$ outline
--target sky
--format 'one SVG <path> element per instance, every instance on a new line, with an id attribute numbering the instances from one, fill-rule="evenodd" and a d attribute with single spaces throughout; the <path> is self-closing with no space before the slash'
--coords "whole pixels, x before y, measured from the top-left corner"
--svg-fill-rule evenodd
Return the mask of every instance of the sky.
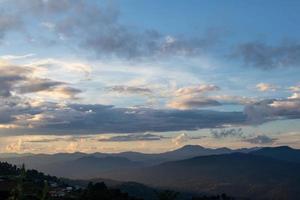
<path id="1" fill-rule="evenodd" d="M 116 152 L 125 151 L 160 152 L 175 149 L 188 144 L 193 144 L 213 148 L 223 147 L 236 148 L 286 145 L 300 149 L 300 29 L 298 25 L 300 18 L 300 2 L 295 0 L 280 1 L 275 0 L 229 1 L 209 0 L 166 1 L 150 0 L 0 0 L 0 153 L 29 153 L 86 152 Z"/>

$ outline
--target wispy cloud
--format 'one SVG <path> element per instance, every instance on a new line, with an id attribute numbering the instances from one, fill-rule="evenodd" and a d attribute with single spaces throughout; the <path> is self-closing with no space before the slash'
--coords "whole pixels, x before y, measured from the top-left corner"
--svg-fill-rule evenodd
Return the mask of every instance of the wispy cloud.
<path id="1" fill-rule="evenodd" d="M 252 138 L 246 139 L 244 141 L 248 142 L 252 144 L 257 144 L 261 145 L 266 144 L 272 144 L 277 140 L 276 138 L 272 138 L 268 136 L 264 135 L 258 135 Z"/>
<path id="2" fill-rule="evenodd" d="M 123 142 L 140 141 L 152 141 L 161 140 L 166 138 L 168 138 L 163 136 L 151 134 L 126 134 L 128 135 L 115 136 L 111 136 L 113 137 L 99 139 L 98 141 L 103 142 Z"/>
<path id="3" fill-rule="evenodd" d="M 190 135 L 186 133 L 182 133 L 172 138 L 172 143 L 174 143 L 174 144 L 179 146 L 190 141 L 191 140 L 195 140 L 204 138 L 206 136 L 190 136 Z"/>
<path id="4" fill-rule="evenodd" d="M 151 89 L 146 87 L 138 86 L 129 86 L 121 85 L 117 85 L 115 86 L 107 87 L 108 91 L 113 92 L 114 92 L 122 94 L 133 94 L 148 95 L 153 93 Z"/>
<path id="5" fill-rule="evenodd" d="M 242 129 L 240 128 L 237 129 L 233 128 L 231 129 L 215 129 L 210 131 L 210 132 L 213 137 L 218 139 L 223 138 L 231 137 L 238 138 L 244 138 L 245 136 L 245 135 Z"/>

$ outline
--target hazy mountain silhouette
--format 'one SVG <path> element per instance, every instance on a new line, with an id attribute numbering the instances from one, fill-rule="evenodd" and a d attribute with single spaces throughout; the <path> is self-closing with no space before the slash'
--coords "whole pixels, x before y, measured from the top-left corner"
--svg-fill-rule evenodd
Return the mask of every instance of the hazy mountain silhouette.
<path id="1" fill-rule="evenodd" d="M 215 149 L 205 148 L 198 145 L 188 145 L 181 148 L 177 149 L 173 151 L 166 152 L 153 154 L 149 154 L 136 152 L 107 153 L 96 153 L 88 154 L 79 152 L 71 153 L 45 154 L 26 155 L 20 154 L 16 154 L 10 156 L 2 157 L 0 155 L 0 161 L 6 161 L 13 164 L 20 165 L 24 163 L 29 168 L 37 169 L 44 172 L 48 172 L 49 167 L 46 166 L 51 166 L 59 164 L 64 165 L 62 163 L 76 160 L 80 158 L 87 157 L 91 156 L 96 158 L 115 157 L 119 157 L 126 158 L 132 161 L 138 162 L 142 162 L 147 166 L 159 164 L 167 161 L 180 160 L 190 158 L 197 156 L 210 155 L 229 153 L 238 151 L 240 150 L 233 150 L 226 148 L 221 148 Z M 47 167 L 47 170 L 44 168 Z"/>
<path id="2" fill-rule="evenodd" d="M 131 181 L 141 183 L 152 187 L 167 188 L 188 192 L 215 193 L 226 193 L 233 196 L 239 195 L 256 199 L 294 199 L 300 195 L 300 175 L 299 150 L 288 147 L 272 147 L 243 149 L 233 150 L 226 148 L 212 149 L 194 145 L 188 145 L 173 151 L 155 154 L 147 154 L 135 152 L 110 153 L 95 153 L 91 154 L 79 153 L 64 153 L 49 155 L 43 154 L 5 158 L 0 159 L 16 164 L 20 164 L 24 163 L 30 168 L 34 168 L 46 173 L 62 177 L 81 179 L 94 179 L 101 178 L 115 180 L 124 182 Z"/>
<path id="3" fill-rule="evenodd" d="M 95 177 L 99 177 L 103 172 L 110 171 L 115 171 L 127 169 L 136 168 L 142 166 L 142 163 L 131 161 L 129 159 L 120 157 L 113 157 L 111 156 L 107 157 L 99 158 L 92 156 L 86 156 L 73 160 L 67 161 L 54 163 L 43 166 L 43 172 L 54 175 L 60 177 L 65 177 L 77 179 L 90 179 Z"/>
<path id="4" fill-rule="evenodd" d="M 125 182 L 129 181 L 138 182 L 152 187 L 167 188 L 188 192 L 220 193 L 224 192 L 233 196 L 238 196 L 235 194 L 246 197 L 262 199 L 293 199 L 296 195 L 300 196 L 300 175 L 299 150 L 288 147 L 271 147 L 243 149 L 232 150 L 227 148 L 210 149 L 195 145 L 188 145 L 173 151 L 155 154 L 148 154 L 136 152 L 108 153 L 95 153 L 91 154 L 79 153 L 64 153 L 49 155 L 43 154 L 5 158 L 0 159 L 16 164 L 20 164 L 24 163 L 30 168 L 34 168 L 46 173 L 62 177 L 81 179 L 94 179 L 101 178 L 115 180 Z"/>
<path id="5" fill-rule="evenodd" d="M 281 160 L 300 163 L 300 150 L 298 149 L 294 149 L 287 146 L 282 146 L 278 147 L 267 147 L 260 149 L 256 151 L 251 152 L 252 154 L 265 156 L 270 157 Z"/>
<path id="6" fill-rule="evenodd" d="M 300 164 L 277 160 L 269 157 L 255 155 L 242 153 L 234 153 L 230 154 L 216 155 L 206 156 L 202 156 L 184 160 L 164 163 L 159 165 L 135 170 L 121 171 L 117 173 L 107 174 L 101 176 L 123 181 L 133 181 L 138 182 L 152 186 L 169 188 L 193 192 L 203 192 L 216 193 L 225 192 L 230 195 L 235 194 L 242 196 L 257 199 L 294 199 L 300 195 Z"/>
<path id="7" fill-rule="evenodd" d="M 232 150 L 228 148 L 216 148 L 218 149 L 205 148 L 201 146 L 197 145 L 187 145 L 172 151 L 154 154 L 149 154 L 134 152 L 124 152 L 116 154 L 114 155 L 124 157 L 134 161 L 139 161 L 154 164 L 158 164 L 167 161 L 180 160 L 197 156 L 212 155 L 230 153 L 234 152 L 237 150 Z"/>

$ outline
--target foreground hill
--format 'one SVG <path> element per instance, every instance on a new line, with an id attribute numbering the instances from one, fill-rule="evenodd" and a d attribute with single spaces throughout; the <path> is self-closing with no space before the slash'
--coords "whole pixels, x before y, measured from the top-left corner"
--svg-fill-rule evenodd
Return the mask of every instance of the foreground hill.
<path id="1" fill-rule="evenodd" d="M 297 199 L 300 195 L 300 164 L 277 160 L 269 157 L 255 155 L 242 153 L 234 153 L 232 154 L 217 155 L 197 157 L 185 160 L 169 162 L 158 165 L 137 170 L 132 170 L 108 174 L 102 176 L 118 180 L 127 180 L 143 183 L 152 186 L 164 187 L 193 192 L 203 192 L 216 193 L 225 192 L 229 194 L 238 194 L 243 197 L 249 197 L 255 199 Z"/>
<path id="2" fill-rule="evenodd" d="M 23 165 L 22 169 L 6 163 L 0 163 L 0 199 L 3 200 L 176 200 L 233 200 L 234 198 L 230 197 L 225 194 L 212 196 L 195 196 L 192 194 L 180 194 L 180 193 L 168 190 L 158 190 L 138 183 L 130 182 L 119 182 L 102 179 L 103 180 L 94 180 L 91 182 L 81 180 L 77 181 L 76 180 L 60 179 L 56 177 L 46 175 L 35 170 L 26 170 Z M 109 181 L 111 186 L 107 187 L 105 183 L 103 183 Z"/>

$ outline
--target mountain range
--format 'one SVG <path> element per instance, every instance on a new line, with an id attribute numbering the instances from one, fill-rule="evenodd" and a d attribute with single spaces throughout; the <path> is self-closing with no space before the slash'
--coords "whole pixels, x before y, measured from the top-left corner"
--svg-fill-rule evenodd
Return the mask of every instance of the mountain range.
<path id="1" fill-rule="evenodd" d="M 113 180 L 123 182 L 137 182 L 155 188 L 173 189 L 178 191 L 204 194 L 219 194 L 223 192 L 232 196 L 238 196 L 242 198 L 259 199 L 294 199 L 300 196 L 300 150 L 291 148 L 286 146 L 243 149 L 234 150 L 226 148 L 211 149 L 195 145 L 189 145 L 175 150 L 158 154 L 146 154 L 137 152 L 107 153 L 95 153 L 91 154 L 79 153 L 64 153 L 49 155 L 44 154 L 19 156 L 0 159 L 18 165 L 25 163 L 27 167 L 34 168 L 46 173 L 57 176 L 75 179 L 93 180 L 94 181 L 105 179 Z"/>

